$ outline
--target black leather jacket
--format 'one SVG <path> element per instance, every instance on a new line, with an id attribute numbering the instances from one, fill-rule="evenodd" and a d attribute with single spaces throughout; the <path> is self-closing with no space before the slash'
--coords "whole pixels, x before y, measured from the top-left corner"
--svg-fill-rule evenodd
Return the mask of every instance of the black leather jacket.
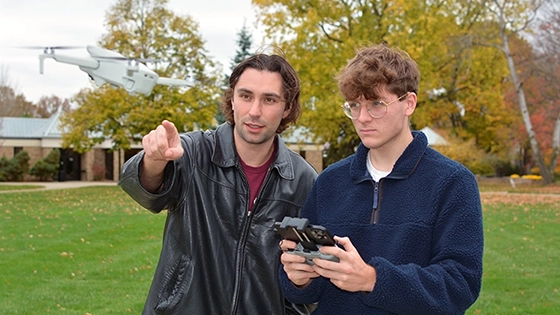
<path id="1" fill-rule="evenodd" d="M 285 301 L 278 284 L 279 257 L 281 253 L 278 246 L 280 239 L 274 232 L 273 224 L 287 216 L 298 216 L 317 175 L 315 170 L 302 157 L 288 149 L 277 135 L 278 150 L 276 158 L 269 169 L 252 211 L 248 210 L 249 188 L 234 147 L 232 126 L 226 123 L 211 131 L 198 131 L 182 134 L 181 139 L 185 154 L 179 159 L 167 164 L 163 186 L 159 193 L 153 194 L 144 190 L 139 181 L 139 167 L 143 157 L 143 151 L 128 160 L 123 167 L 120 184 L 129 195 L 144 207 L 155 213 L 168 209 L 160 258 L 144 309 L 142 314 L 193 314 L 197 315 L 238 314 L 277 314 L 292 313 L 285 309 Z"/>

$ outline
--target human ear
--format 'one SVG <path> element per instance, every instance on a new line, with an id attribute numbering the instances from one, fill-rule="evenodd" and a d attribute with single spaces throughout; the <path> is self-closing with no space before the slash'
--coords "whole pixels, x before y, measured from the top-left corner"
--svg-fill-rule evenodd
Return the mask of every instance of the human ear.
<path id="1" fill-rule="evenodd" d="M 283 113 L 283 117 L 282 117 L 283 119 L 287 117 L 291 112 L 291 107 L 289 106 L 287 106 Z"/>
<path id="2" fill-rule="evenodd" d="M 412 92 L 411 92 L 407 95 L 406 100 L 406 113 L 409 117 L 414 112 L 417 104 L 417 97 L 416 93 Z"/>

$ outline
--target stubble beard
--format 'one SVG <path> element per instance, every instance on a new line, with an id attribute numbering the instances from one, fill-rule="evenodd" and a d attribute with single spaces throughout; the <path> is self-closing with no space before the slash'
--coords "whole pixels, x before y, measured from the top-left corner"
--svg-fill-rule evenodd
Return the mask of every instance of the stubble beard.
<path id="1" fill-rule="evenodd" d="M 247 130 L 247 127 L 243 121 L 241 124 L 236 124 L 236 128 L 238 136 L 245 142 L 252 145 L 260 145 L 266 143 L 276 135 L 275 131 L 272 131 L 263 126 L 262 130 L 258 133 L 253 133 Z"/>

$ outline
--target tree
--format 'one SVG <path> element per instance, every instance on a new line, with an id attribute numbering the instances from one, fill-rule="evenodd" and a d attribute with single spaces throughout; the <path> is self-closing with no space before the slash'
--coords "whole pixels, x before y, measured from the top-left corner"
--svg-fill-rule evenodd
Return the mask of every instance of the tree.
<path id="1" fill-rule="evenodd" d="M 536 85 L 544 90 L 541 92 L 542 98 L 537 104 L 543 105 L 539 111 L 543 117 L 543 122 L 537 126 L 546 126 L 544 136 L 539 138 L 545 149 L 544 155 L 549 157 L 547 166 L 552 175 L 556 170 L 557 165 L 560 153 L 560 5 L 553 6 L 551 2 L 549 15 L 540 22 L 536 35 L 537 40 L 535 45 L 537 57 L 537 65 L 538 73 L 537 77 L 539 81 Z"/>
<path id="2" fill-rule="evenodd" d="M 59 109 L 65 112 L 70 112 L 71 108 L 70 101 L 67 99 L 62 99 L 54 95 L 50 96 L 45 96 L 41 97 L 38 103 L 34 106 L 33 117 L 40 118 L 47 118 L 56 113 Z"/>
<path id="3" fill-rule="evenodd" d="M 8 67 L 4 65 L 0 65 L 0 117 L 30 117 L 32 112 L 32 103 L 27 101 L 26 100 L 24 95 L 17 92 L 17 87 L 11 80 L 8 73 Z M 3 146 L 4 139 L 0 139 L 0 146 Z M 2 121 L 0 121 L 0 129 L 2 129 Z M 0 181 L 1 179 L 2 175 L 0 175 Z"/>
<path id="4" fill-rule="evenodd" d="M 532 35 L 532 43 L 515 37 L 510 38 L 510 45 L 517 73 L 522 85 L 535 135 L 549 171 L 554 174 L 558 158 L 558 140 L 555 135 L 560 129 L 555 126 L 558 122 L 558 115 L 560 115 L 559 86 L 559 78 L 554 74 L 558 72 L 558 62 L 554 60 L 554 55 L 543 49 L 544 45 L 539 43 L 541 34 Z M 511 142 L 518 148 L 515 158 L 521 168 L 520 174 L 534 173 L 540 175 L 540 170 L 535 165 L 530 142 L 521 115 L 517 119 Z M 507 82 L 510 92 L 506 94 L 506 100 L 513 112 L 519 113 L 518 96 L 513 85 L 509 79 Z"/>
<path id="5" fill-rule="evenodd" d="M 236 50 L 236 54 L 233 59 L 230 65 L 230 70 L 232 70 L 241 62 L 254 53 L 252 50 L 252 35 L 249 31 L 245 23 L 244 23 L 242 28 L 237 34 L 237 38 L 236 42 L 239 48 Z"/>
<path id="6" fill-rule="evenodd" d="M 506 74 L 505 59 L 486 47 L 476 47 L 467 39 L 474 31 L 484 31 L 485 25 L 478 18 L 485 8 L 483 4 L 460 1 L 443 1 L 413 2 L 401 0 L 388 1 L 308 0 L 252 0 L 257 5 L 259 21 L 263 23 L 268 37 L 280 43 L 299 75 L 302 83 L 302 102 L 305 108 L 299 124 L 308 128 L 315 139 L 329 144 L 325 166 L 354 152 L 359 140 L 351 121 L 344 116 L 339 107 L 343 102 L 333 78 L 354 54 L 355 47 L 384 42 L 404 49 L 418 62 L 422 75 L 418 107 L 412 118 L 413 127 L 418 130 L 427 125 L 446 129 L 465 140 L 474 138 L 478 146 L 489 152 L 507 147 L 507 143 L 496 144 L 496 136 L 509 124 L 502 95 L 502 79 Z"/>
<path id="7" fill-rule="evenodd" d="M 236 53 L 230 64 L 231 71 L 241 62 L 254 53 L 251 49 L 252 45 L 252 36 L 244 22 L 243 28 L 237 33 L 237 38 L 236 42 L 238 46 Z M 216 121 L 220 124 L 225 122 L 225 118 L 219 109 L 218 111 L 215 117 Z M 223 86 L 225 87 L 229 86 L 229 80 L 230 76 L 229 73 L 224 75 Z M 217 107 L 219 108 L 219 103 Z"/>
<path id="8" fill-rule="evenodd" d="M 199 84 L 185 91 L 179 88 L 157 85 L 150 96 L 136 95 L 129 95 L 124 90 L 105 85 L 93 90 L 83 89 L 76 97 L 77 108 L 61 118 L 63 125 L 69 131 L 63 135 L 64 147 L 72 147 L 79 152 L 87 151 L 94 145 L 103 141 L 107 138 L 113 138 L 113 149 L 129 149 L 131 141 L 138 141 L 164 119 L 172 120 L 180 131 L 212 127 L 217 107 L 215 98 L 219 91 L 217 82 L 219 76 L 214 63 L 206 54 L 204 43 L 198 31 L 198 24 L 189 16 L 177 16 L 166 8 L 167 0 L 120 0 L 110 8 L 106 15 L 106 24 L 109 32 L 103 35 L 99 45 L 105 48 L 115 50 L 126 56 L 142 59 L 152 59 L 157 61 L 152 68 L 160 75 L 168 77 L 191 77 Z"/>
<path id="9" fill-rule="evenodd" d="M 18 92 L 18 87 L 10 80 L 8 67 L 3 64 L 0 68 L 0 117 L 30 117 L 32 112 L 32 103 L 27 101 L 24 95 Z"/>
<path id="10" fill-rule="evenodd" d="M 543 4 L 545 0 L 492 0 L 489 10 L 498 22 L 499 28 L 499 42 L 493 46 L 497 48 L 504 54 L 507 61 L 511 83 L 516 91 L 519 108 L 527 133 L 532 153 L 533 158 L 540 170 L 543 184 L 548 184 L 554 182 L 554 170 L 550 170 L 547 166 L 538 141 L 532 122 L 522 77 L 521 79 L 518 74 L 518 66 L 515 61 L 514 55 L 510 46 L 510 42 L 511 38 L 519 35 L 522 31 L 526 31 L 535 17 L 538 10 Z"/>

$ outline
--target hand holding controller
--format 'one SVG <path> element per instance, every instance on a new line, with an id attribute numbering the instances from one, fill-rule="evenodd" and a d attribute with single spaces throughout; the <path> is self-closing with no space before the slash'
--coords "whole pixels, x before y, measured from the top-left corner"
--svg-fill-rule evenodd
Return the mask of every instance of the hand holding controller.
<path id="1" fill-rule="evenodd" d="M 339 258 L 333 255 L 325 254 L 320 252 L 319 250 L 315 251 L 310 251 L 304 248 L 301 243 L 298 243 L 295 249 L 293 250 L 289 250 L 287 251 L 288 253 L 306 257 L 306 263 L 312 265 L 314 264 L 313 260 L 314 258 L 318 258 L 327 260 L 335 262 L 339 262 Z M 319 249 L 322 245 L 316 245 Z"/>
<path id="2" fill-rule="evenodd" d="M 302 218 L 285 217 L 282 222 L 275 222 L 275 231 L 285 239 L 293 241 L 297 243 L 296 248 L 287 252 L 305 257 L 307 263 L 313 265 L 313 258 L 318 258 L 337 262 L 339 261 L 338 257 L 331 255 L 321 253 L 318 249 L 322 246 L 336 246 L 335 241 L 325 227 L 318 225 L 308 225 L 308 219 Z"/>

